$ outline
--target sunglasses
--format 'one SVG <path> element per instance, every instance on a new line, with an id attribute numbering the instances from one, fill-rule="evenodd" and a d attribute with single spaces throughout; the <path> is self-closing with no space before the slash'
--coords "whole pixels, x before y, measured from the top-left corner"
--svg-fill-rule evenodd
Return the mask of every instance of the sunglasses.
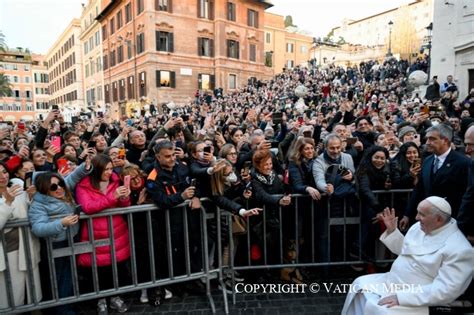
<path id="1" fill-rule="evenodd" d="M 52 192 L 54 192 L 60 187 L 64 189 L 65 187 L 63 183 L 57 183 L 59 184 L 54 183 L 52 185 L 51 183 L 50 190 Z"/>

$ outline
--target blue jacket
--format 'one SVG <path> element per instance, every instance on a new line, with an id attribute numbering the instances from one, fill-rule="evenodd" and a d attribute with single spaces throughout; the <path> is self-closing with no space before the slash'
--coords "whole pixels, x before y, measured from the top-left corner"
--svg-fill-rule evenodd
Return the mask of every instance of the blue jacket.
<path id="1" fill-rule="evenodd" d="M 38 192 L 33 196 L 33 199 L 29 209 L 29 219 L 32 226 L 32 233 L 38 237 L 51 237 L 53 242 L 63 241 L 67 239 L 66 229 L 61 225 L 61 218 L 55 219 L 50 219 L 50 216 L 57 215 L 67 216 L 74 213 L 74 204 L 70 204 L 56 198 L 42 194 Z M 86 171 L 84 163 L 79 166 L 70 174 L 64 178 L 66 185 L 71 192 L 74 192 L 75 187 L 80 180 L 88 175 L 93 170 Z M 70 227 L 71 229 L 72 236 L 76 235 L 79 229 L 79 223 Z M 35 172 L 33 176 L 33 181 L 35 181 L 37 177 L 41 172 Z"/>
<path id="2" fill-rule="evenodd" d="M 312 160 L 307 163 L 303 162 L 298 166 L 294 161 L 290 161 L 288 166 L 290 183 L 293 193 L 300 194 L 308 194 L 306 190 L 308 186 L 311 187 L 316 188 L 316 186 L 312 172 L 312 167 L 314 160 Z"/>
<path id="3" fill-rule="evenodd" d="M 50 216 L 57 215 L 70 215 L 74 213 L 74 205 L 65 202 L 59 199 L 36 192 L 29 209 L 29 220 L 32 226 L 32 231 L 35 236 L 40 237 L 51 237 L 53 242 L 63 241 L 67 239 L 67 235 L 66 230 L 61 223 L 62 218 L 54 219 L 50 219 Z M 76 235 L 79 229 L 79 224 L 76 224 L 70 227 L 72 236 Z"/>

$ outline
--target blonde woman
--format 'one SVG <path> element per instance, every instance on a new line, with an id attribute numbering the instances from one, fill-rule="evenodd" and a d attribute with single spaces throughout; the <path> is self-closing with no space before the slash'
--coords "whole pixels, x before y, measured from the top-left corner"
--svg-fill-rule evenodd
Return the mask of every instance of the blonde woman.
<path id="1" fill-rule="evenodd" d="M 240 204 L 233 200 L 244 200 L 251 197 L 251 191 L 243 189 L 243 190 L 235 189 L 239 186 L 238 178 L 233 169 L 232 164 L 227 160 L 222 159 L 218 160 L 214 169 L 214 172 L 211 176 L 211 190 L 212 194 L 211 198 L 217 206 L 224 210 L 231 212 L 234 215 L 232 220 L 240 220 L 240 218 L 244 218 L 255 215 L 259 215 L 262 210 L 261 208 L 255 208 L 247 210 Z M 227 267 L 231 255 L 229 246 L 225 246 L 223 250 L 223 265 Z M 232 292 L 231 274 L 226 275 L 229 279 L 225 281 L 226 289 L 230 292 Z M 238 245 L 238 236 L 233 234 L 234 250 L 232 257 L 234 256 Z M 237 275 L 235 275 L 234 280 L 239 280 Z M 239 197 L 243 197 L 245 199 L 240 199 Z"/>

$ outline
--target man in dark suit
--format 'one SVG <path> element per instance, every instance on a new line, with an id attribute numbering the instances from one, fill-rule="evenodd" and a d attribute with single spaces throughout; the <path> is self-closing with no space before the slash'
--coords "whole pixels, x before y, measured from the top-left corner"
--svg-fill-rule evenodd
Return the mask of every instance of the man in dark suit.
<path id="1" fill-rule="evenodd" d="M 465 134 L 464 142 L 465 146 L 465 151 L 466 155 L 470 156 L 472 161 L 469 174 L 468 187 L 462 199 L 461 205 L 459 211 L 458 218 L 458 225 L 460 229 L 467 237 L 473 244 L 474 240 L 474 214 L 473 216 L 474 208 L 474 124 L 468 128 Z"/>
<path id="2" fill-rule="evenodd" d="M 421 201 L 430 196 L 439 196 L 444 198 L 450 203 L 452 210 L 452 217 L 457 218 L 458 212 L 462 197 L 467 188 L 470 159 L 462 154 L 451 149 L 451 141 L 453 137 L 453 131 L 450 126 L 443 124 L 439 124 L 428 129 L 426 135 L 426 146 L 431 155 L 427 157 L 423 163 L 422 169 L 418 183 L 415 187 L 409 201 L 403 217 L 400 221 L 400 230 L 406 230 L 409 226 L 410 219 L 414 218 L 417 212 L 417 206 Z"/>

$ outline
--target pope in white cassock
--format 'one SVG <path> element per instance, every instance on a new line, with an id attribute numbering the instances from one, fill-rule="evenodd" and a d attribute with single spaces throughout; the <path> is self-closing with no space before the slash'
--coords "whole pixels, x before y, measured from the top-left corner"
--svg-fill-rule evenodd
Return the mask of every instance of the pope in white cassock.
<path id="1" fill-rule="evenodd" d="M 404 237 L 398 229 L 394 209 L 386 209 L 379 217 L 385 224 L 387 229 L 379 238 L 393 253 L 399 255 L 388 273 L 361 276 L 355 280 L 347 297 L 342 311 L 342 315 L 381 315 L 388 314 L 392 315 L 429 314 L 429 306 L 441 305 L 452 302 L 464 292 L 472 280 L 474 265 L 474 250 L 457 226 L 456 220 L 451 218 L 451 208 L 448 202 L 439 197 L 428 197 L 418 205 L 416 218 L 418 222 L 412 226 Z"/>

